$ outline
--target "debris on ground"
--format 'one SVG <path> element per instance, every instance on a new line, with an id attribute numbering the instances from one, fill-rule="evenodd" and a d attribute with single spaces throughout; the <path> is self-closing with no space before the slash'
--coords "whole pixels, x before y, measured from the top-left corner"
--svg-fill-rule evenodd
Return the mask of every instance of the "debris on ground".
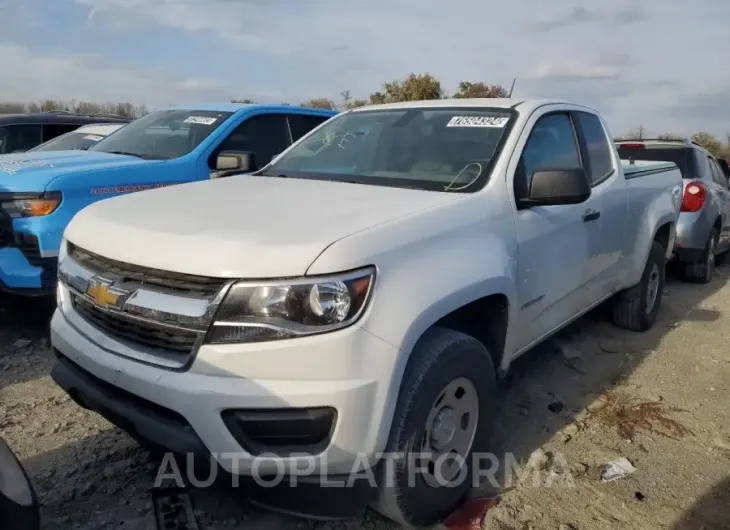
<path id="1" fill-rule="evenodd" d="M 637 471 L 633 464 L 626 458 L 622 457 L 604 465 L 601 471 L 601 482 L 610 482 L 627 476 Z"/>
<path id="2" fill-rule="evenodd" d="M 550 458 L 546 452 L 543 449 L 539 448 L 537 450 L 533 451 L 528 460 L 526 465 L 530 469 L 535 471 L 539 471 L 543 470 L 547 468 L 550 462 Z"/>
<path id="3" fill-rule="evenodd" d="M 601 400 L 603 405 L 590 411 L 590 417 L 609 427 L 613 427 L 623 439 L 633 441 L 638 431 L 645 431 L 675 439 L 694 434 L 668 414 L 675 412 L 685 412 L 681 409 L 669 406 L 664 403 L 648 400 L 641 400 L 633 397 L 624 392 L 616 391 L 604 395 Z"/>

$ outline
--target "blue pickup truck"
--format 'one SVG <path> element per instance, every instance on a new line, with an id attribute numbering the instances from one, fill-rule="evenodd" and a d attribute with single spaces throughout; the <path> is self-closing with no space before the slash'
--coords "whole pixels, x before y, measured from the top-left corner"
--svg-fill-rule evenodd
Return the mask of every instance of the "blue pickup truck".
<path id="1" fill-rule="evenodd" d="M 155 111 L 136 120 L 84 151 L 38 152 L 0 156 L 0 290 L 27 296 L 51 294 L 56 284 L 58 250 L 64 229 L 73 216 L 88 204 L 117 195 L 255 170 L 265 165 L 292 143 L 337 113 L 333 111 L 283 105 L 208 104 L 192 106 L 177 106 Z"/>

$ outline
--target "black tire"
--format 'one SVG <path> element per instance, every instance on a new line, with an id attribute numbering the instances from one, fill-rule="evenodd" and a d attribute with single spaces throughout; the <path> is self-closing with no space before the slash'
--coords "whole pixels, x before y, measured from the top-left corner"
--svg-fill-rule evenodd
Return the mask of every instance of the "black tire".
<path id="1" fill-rule="evenodd" d="M 656 319 L 659 309 L 663 292 L 665 279 L 665 248 L 655 240 L 652 244 L 642 277 L 638 284 L 617 294 L 612 307 L 612 319 L 615 325 L 628 330 L 637 331 L 646 331 L 652 327 Z M 650 281 L 656 273 L 658 284 L 654 287 L 656 291 L 651 307 L 649 307 L 649 298 Z"/>
<path id="2" fill-rule="evenodd" d="M 481 453 L 488 450 L 496 399 L 496 378 L 494 365 L 484 345 L 469 335 L 443 328 L 432 328 L 424 334 L 413 350 L 400 390 L 387 447 L 387 454 L 404 455 L 385 466 L 380 466 L 378 498 L 373 507 L 383 515 L 401 524 L 419 527 L 432 525 L 449 515 L 464 499 L 472 485 L 472 455 L 476 452 Z M 421 442 L 426 435 L 427 418 L 444 391 L 451 382 L 462 378 L 467 379 L 476 391 L 478 407 L 476 428 L 470 450 L 464 457 L 466 471 L 459 473 L 453 485 L 435 487 L 427 482 L 411 456 L 421 451 Z"/>
<path id="3" fill-rule="evenodd" d="M 684 276 L 686 280 L 695 283 L 705 284 L 710 282 L 714 278 L 716 259 L 715 253 L 719 237 L 719 232 L 717 228 L 713 228 L 699 261 L 696 263 L 690 263 L 685 266 Z"/>
<path id="4" fill-rule="evenodd" d="M 4 441 L 0 438 L 0 522 L 3 530 L 39 530 L 41 526 L 40 517 L 40 511 L 36 494 L 29 477 L 16 456 Z"/>

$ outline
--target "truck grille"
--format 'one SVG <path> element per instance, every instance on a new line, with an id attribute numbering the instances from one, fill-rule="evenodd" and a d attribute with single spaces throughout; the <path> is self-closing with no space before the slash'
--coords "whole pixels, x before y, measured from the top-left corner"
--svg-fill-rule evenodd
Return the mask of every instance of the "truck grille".
<path id="1" fill-rule="evenodd" d="M 11 245 L 13 242 L 13 234 L 12 219 L 6 214 L 0 210 L 0 248 Z"/>
<path id="2" fill-rule="evenodd" d="M 37 237 L 33 235 L 20 232 L 16 232 L 15 235 L 15 243 L 17 247 L 23 254 L 31 266 L 38 267 L 43 266 L 43 260 L 41 254 Z"/>
<path id="3" fill-rule="evenodd" d="M 125 263 L 98 255 L 67 242 L 67 258 L 81 268 L 76 271 L 77 276 L 69 277 L 64 281 L 69 288 L 71 305 L 77 315 L 108 337 L 159 360 L 156 364 L 182 369 L 207 332 L 210 315 L 203 311 L 214 311 L 217 297 L 229 280 L 159 270 Z M 89 286 L 98 287 L 97 281 L 106 279 L 124 293 L 118 301 L 103 301 L 95 295 L 89 294 Z M 126 306 L 128 297 L 133 297 L 138 293 L 147 292 L 147 307 L 144 301 L 134 309 Z M 154 299 L 155 293 L 165 296 Z"/>
<path id="4" fill-rule="evenodd" d="M 127 280 L 136 281 L 149 286 L 161 287 L 166 290 L 178 292 L 182 295 L 186 293 L 198 296 L 212 297 L 222 288 L 227 280 L 159 270 L 125 263 L 97 255 L 68 242 L 68 254 L 76 263 L 97 274 L 109 273 L 119 276 Z"/>
<path id="5" fill-rule="evenodd" d="M 72 297 L 74 310 L 89 323 L 114 339 L 119 341 L 176 354 L 187 355 L 192 352 L 198 339 L 203 333 L 177 328 L 168 328 L 127 316 L 121 313 L 102 310 L 78 295 Z"/>

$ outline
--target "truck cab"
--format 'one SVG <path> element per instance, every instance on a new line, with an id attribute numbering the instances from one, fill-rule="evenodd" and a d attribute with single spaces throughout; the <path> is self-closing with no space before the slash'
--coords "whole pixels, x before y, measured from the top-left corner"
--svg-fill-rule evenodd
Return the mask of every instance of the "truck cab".
<path id="1" fill-rule="evenodd" d="M 234 172 L 251 171 L 264 166 L 302 136 L 334 115 L 334 111 L 279 105 L 212 104 L 173 107 L 152 112 L 134 121 L 83 151 L 41 151 L 0 156 L 0 289 L 22 295 L 44 295 L 53 293 L 56 283 L 56 269 L 59 244 L 66 225 L 77 212 L 94 202 L 123 194 L 182 183 L 223 177 Z"/>
<path id="2" fill-rule="evenodd" d="M 452 512 L 478 478 L 499 400 L 497 380 L 516 358 L 602 302 L 610 303 L 615 325 L 640 332 L 653 326 L 661 304 L 666 259 L 671 255 L 681 200 L 682 178 L 675 163 L 622 163 L 599 112 L 573 103 L 547 100 L 453 99 L 366 106 L 336 115 L 251 175 L 192 183 L 120 197 L 84 208 L 67 227 L 61 249 L 57 309 L 51 322 L 51 341 L 58 357 L 51 376 L 73 399 L 141 439 L 177 452 L 215 459 L 225 471 L 256 480 L 266 477 L 268 487 L 248 491 L 259 504 L 320 517 L 337 517 L 368 504 L 402 525 L 429 526 Z M 337 483 L 349 485 L 316 493 L 310 489 Z"/>
<path id="3" fill-rule="evenodd" d="M 110 124 L 125 124 L 131 121 L 131 118 L 118 115 L 102 114 L 82 114 L 66 111 L 51 111 L 32 114 L 16 114 L 0 115 L 0 155 L 27 151 L 59 136 L 73 131 L 84 125 L 105 123 Z"/>

